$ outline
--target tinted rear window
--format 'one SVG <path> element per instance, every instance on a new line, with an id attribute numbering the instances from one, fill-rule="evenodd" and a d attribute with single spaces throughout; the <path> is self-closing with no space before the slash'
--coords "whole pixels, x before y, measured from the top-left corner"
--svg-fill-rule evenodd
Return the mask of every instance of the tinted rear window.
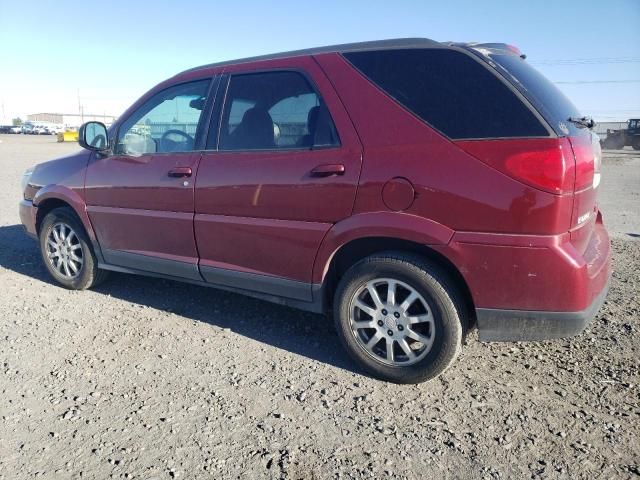
<path id="1" fill-rule="evenodd" d="M 423 120 L 452 139 L 474 138 L 549 136 L 548 132 L 525 104 L 502 82 L 484 66 L 464 53 L 443 49 L 408 49 L 344 53 L 345 57 L 367 77 L 402 105 Z"/>
<path id="2" fill-rule="evenodd" d="M 499 66 L 498 70 L 519 89 L 545 118 L 559 136 L 566 134 L 559 127 L 560 122 L 569 128 L 576 128 L 566 122 L 569 117 L 578 117 L 582 116 L 570 100 L 549 80 L 524 60 L 516 55 L 509 55 L 493 54 L 489 57 Z"/>

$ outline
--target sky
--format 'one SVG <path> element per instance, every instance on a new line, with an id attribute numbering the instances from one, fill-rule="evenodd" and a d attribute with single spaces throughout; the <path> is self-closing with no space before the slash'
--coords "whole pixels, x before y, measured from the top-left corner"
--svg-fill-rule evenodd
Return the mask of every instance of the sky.
<path id="1" fill-rule="evenodd" d="M 0 0 L 0 120 L 33 113 L 78 113 L 80 103 L 86 114 L 118 115 L 145 92 L 161 81 L 185 69 L 213 62 L 296 49 L 341 43 L 401 37 L 425 37 L 440 41 L 505 42 L 516 46 L 527 55 L 527 60 L 558 85 L 583 113 L 601 121 L 615 121 L 640 116 L 640 0 L 536 0 L 450 0 L 446 1 L 405 0 L 323 0 L 316 2 L 280 0 L 273 2 L 249 0 L 231 2 L 172 0 L 88 2 Z"/>

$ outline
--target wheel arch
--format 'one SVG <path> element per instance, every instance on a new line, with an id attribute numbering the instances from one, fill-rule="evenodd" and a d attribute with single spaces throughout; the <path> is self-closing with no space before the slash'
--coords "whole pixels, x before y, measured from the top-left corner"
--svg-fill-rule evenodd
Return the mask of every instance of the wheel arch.
<path id="1" fill-rule="evenodd" d="M 56 208 L 65 207 L 70 208 L 76 215 L 82 224 L 97 254 L 100 250 L 95 248 L 98 244 L 97 239 L 86 210 L 84 201 L 80 195 L 75 191 L 69 188 L 57 185 L 51 185 L 42 188 L 38 191 L 33 200 L 33 204 L 37 207 L 36 220 L 36 233 L 39 234 L 42 221 L 49 212 Z"/>
<path id="2" fill-rule="evenodd" d="M 324 303 L 329 311 L 333 302 L 333 296 L 340 279 L 348 269 L 362 259 L 372 255 L 387 252 L 402 252 L 415 254 L 436 264 L 446 272 L 454 283 L 463 299 L 467 321 L 469 329 L 475 322 L 475 307 L 471 292 L 462 274 L 458 269 L 446 256 L 432 248 L 428 245 L 406 239 L 380 236 L 368 236 L 353 239 L 339 247 L 332 256 L 326 270 L 323 280 Z"/>
<path id="3" fill-rule="evenodd" d="M 36 217 L 36 231 L 39 236 L 42 222 L 48 213 L 57 208 L 69 208 L 75 211 L 70 203 L 58 198 L 49 198 L 37 204 L 38 206 Z"/>

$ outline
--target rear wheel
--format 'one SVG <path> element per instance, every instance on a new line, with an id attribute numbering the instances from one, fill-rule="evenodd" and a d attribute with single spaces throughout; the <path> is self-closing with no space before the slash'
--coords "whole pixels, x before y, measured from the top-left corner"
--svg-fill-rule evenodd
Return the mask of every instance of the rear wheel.
<path id="1" fill-rule="evenodd" d="M 353 266 L 342 278 L 336 291 L 334 316 L 341 341 L 351 356 L 364 368 L 374 376 L 397 383 L 417 383 L 431 379 L 442 373 L 453 363 L 461 348 L 463 328 L 463 308 L 457 290 L 446 273 L 439 266 L 417 256 L 392 252 L 368 257 Z"/>
<path id="2" fill-rule="evenodd" d="M 87 235 L 81 223 L 71 208 L 55 208 L 45 216 L 40 227 L 39 239 L 42 258 L 47 269 L 53 278 L 61 285 L 66 288 L 76 290 L 83 290 L 97 285 L 106 279 L 108 272 L 97 268 L 98 263 L 92 249 Z"/>
<path id="3" fill-rule="evenodd" d="M 636 138 L 635 137 L 632 143 L 632 148 L 635 150 L 640 150 L 640 137 Z"/>

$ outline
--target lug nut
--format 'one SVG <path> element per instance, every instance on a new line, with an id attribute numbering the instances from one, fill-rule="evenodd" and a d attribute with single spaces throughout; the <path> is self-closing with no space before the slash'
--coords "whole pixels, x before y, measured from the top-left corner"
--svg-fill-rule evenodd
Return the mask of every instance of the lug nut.
<path id="1" fill-rule="evenodd" d="M 401 325 L 397 325 L 399 326 L 397 327 L 399 331 L 403 331 L 404 329 L 405 328 Z"/>
<path id="2" fill-rule="evenodd" d="M 388 332 L 387 332 L 389 336 L 392 336 L 393 335 L 393 331 L 392 330 L 388 330 Z"/>
<path id="3" fill-rule="evenodd" d="M 380 320 L 376 323 L 380 326 L 383 326 L 383 321 Z"/>
<path id="4" fill-rule="evenodd" d="M 383 309 L 382 312 L 383 315 L 387 315 L 387 313 L 388 313 L 386 309 Z"/>
<path id="5" fill-rule="evenodd" d="M 394 312 L 394 316 L 395 318 L 399 318 L 400 316 L 401 315 L 397 312 Z"/>

